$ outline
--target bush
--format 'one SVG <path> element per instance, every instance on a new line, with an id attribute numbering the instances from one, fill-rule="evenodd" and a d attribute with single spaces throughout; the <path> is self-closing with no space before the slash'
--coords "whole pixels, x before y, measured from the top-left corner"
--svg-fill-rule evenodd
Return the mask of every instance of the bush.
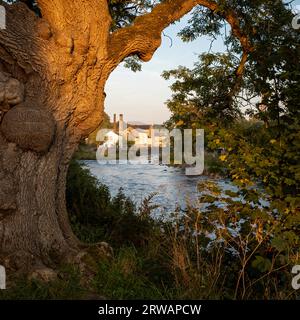
<path id="1" fill-rule="evenodd" d="M 124 195 L 122 189 L 115 197 L 111 197 L 108 187 L 100 183 L 90 173 L 87 169 L 83 169 L 77 161 L 72 161 L 70 167 L 67 179 L 67 189 L 66 193 L 67 205 L 71 221 L 76 235 L 83 241 L 92 243 L 102 241 L 106 241 L 117 247 L 125 245 L 132 245 L 140 247 L 149 241 L 149 236 L 153 229 L 157 228 L 157 223 L 150 217 L 151 207 L 145 210 L 145 202 L 144 207 L 138 210 L 134 202 Z M 151 202 L 151 195 L 147 202 Z"/>
<path id="2" fill-rule="evenodd" d="M 115 254 L 112 260 L 97 261 L 97 274 L 89 285 L 83 281 L 79 272 L 71 266 L 64 266 L 59 273 L 58 280 L 47 284 L 23 279 L 17 280 L 12 288 L 0 293 L 0 299 L 73 299 L 88 298 L 91 293 L 110 299 L 288 299 L 297 298 L 297 293 L 291 289 L 291 268 L 297 261 L 298 243 L 292 232 L 286 228 L 289 222 L 284 223 L 279 215 L 275 216 L 268 207 L 254 207 L 254 198 L 245 198 L 241 203 L 241 193 L 229 191 L 224 193 L 212 182 L 199 183 L 200 202 L 206 203 L 206 209 L 188 207 L 185 211 L 177 211 L 167 223 L 151 219 L 151 210 L 156 207 L 151 204 L 152 195 L 145 199 L 140 209 L 120 191 L 116 197 L 112 197 L 107 187 L 99 183 L 86 169 L 82 169 L 78 162 L 72 162 L 68 175 L 67 198 L 70 217 L 74 231 L 81 240 L 91 242 L 107 241 L 113 245 Z"/>
<path id="3" fill-rule="evenodd" d="M 72 162 L 68 177 L 67 197 L 70 216 L 75 230 L 79 238 L 92 242 L 105 240 L 112 244 L 116 252 L 116 258 L 111 262 L 99 262 L 99 271 L 94 283 L 97 292 L 110 298 L 121 299 L 149 298 L 158 299 L 163 298 L 186 299 L 287 299 L 296 297 L 296 292 L 291 293 L 290 282 L 290 272 L 292 265 L 297 263 L 298 242 L 296 238 L 289 238 L 288 225 L 268 207 L 258 206 L 260 195 L 259 190 L 251 189 L 246 194 L 244 188 L 236 192 L 228 191 L 224 193 L 213 183 L 204 182 L 198 186 L 201 193 L 200 202 L 206 203 L 206 210 L 202 212 L 199 208 L 189 208 L 184 212 L 176 212 L 168 223 L 151 219 L 151 210 L 156 207 L 151 205 L 152 195 L 145 199 L 141 207 L 137 209 L 136 205 L 120 191 L 116 197 L 111 198 L 109 191 L 76 162 Z"/>

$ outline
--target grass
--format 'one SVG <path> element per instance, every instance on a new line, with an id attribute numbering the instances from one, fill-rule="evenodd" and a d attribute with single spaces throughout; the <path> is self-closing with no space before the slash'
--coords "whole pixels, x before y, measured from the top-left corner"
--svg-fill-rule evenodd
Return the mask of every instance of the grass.
<path id="1" fill-rule="evenodd" d="M 61 266 L 58 272 L 58 279 L 49 283 L 44 283 L 40 281 L 34 280 L 29 280 L 24 277 L 20 277 L 14 280 L 7 290 L 0 290 L 0 300 L 42 300 L 61 299 L 65 300 L 72 299 L 83 299 L 88 293 L 87 289 L 83 287 L 80 283 L 80 273 L 77 269 L 72 266 L 68 265 L 64 266 Z"/>
<path id="2" fill-rule="evenodd" d="M 0 299 L 87 299 L 91 297 L 103 297 L 107 299 L 283 299 L 296 298 L 296 292 L 290 289 L 290 274 L 291 266 L 288 255 L 270 251 L 270 242 L 269 235 L 263 235 L 254 222 L 250 220 L 245 222 L 239 236 L 233 237 L 231 231 L 238 218 L 242 205 L 227 198 L 218 201 L 228 201 L 230 213 L 212 203 L 205 215 L 197 208 L 189 208 L 184 212 L 175 212 L 168 223 L 152 219 L 151 213 L 154 206 L 150 195 L 139 207 L 121 191 L 116 197 L 111 197 L 108 188 L 100 183 L 85 169 L 81 168 L 78 162 L 74 161 L 70 165 L 66 195 L 70 218 L 74 232 L 83 241 L 90 243 L 105 241 L 114 247 L 114 255 L 113 259 L 98 260 L 96 264 L 96 272 L 91 282 L 85 284 L 79 271 L 73 266 L 62 266 L 59 270 L 57 280 L 47 284 L 36 281 L 29 281 L 24 278 L 17 279 L 8 290 L 0 292 Z M 215 185 L 208 185 L 214 195 L 220 195 Z M 208 235 L 216 233 L 216 240 L 212 241 Z M 246 203 L 242 209 L 247 210 Z"/>

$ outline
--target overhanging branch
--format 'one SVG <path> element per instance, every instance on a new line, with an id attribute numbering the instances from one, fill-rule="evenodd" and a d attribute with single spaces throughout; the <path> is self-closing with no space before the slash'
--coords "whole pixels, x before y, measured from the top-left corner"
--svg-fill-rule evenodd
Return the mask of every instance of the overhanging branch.
<path id="1" fill-rule="evenodd" d="M 109 51 L 109 57 L 114 65 L 118 64 L 128 56 L 136 54 L 144 61 L 149 61 L 152 57 L 154 53 L 161 43 L 161 35 L 164 29 L 170 25 L 173 22 L 178 20 L 193 9 L 196 5 L 201 5 L 221 15 L 230 25 L 234 36 L 238 38 L 245 53 L 245 56 L 252 51 L 252 48 L 248 38 L 243 32 L 240 26 L 240 22 L 239 18 L 234 11 L 229 9 L 225 10 L 220 8 L 218 4 L 214 1 L 206 0 L 167 0 L 155 6 L 153 10 L 149 13 L 139 17 L 137 17 L 132 26 L 117 30 L 110 36 Z M 243 58 L 239 71 L 241 71 L 245 62 Z"/>

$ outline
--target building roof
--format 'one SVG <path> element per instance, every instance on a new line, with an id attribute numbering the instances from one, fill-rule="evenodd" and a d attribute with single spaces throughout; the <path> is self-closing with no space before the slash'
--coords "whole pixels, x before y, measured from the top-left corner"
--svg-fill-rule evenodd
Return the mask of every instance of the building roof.
<path id="1" fill-rule="evenodd" d="M 119 135 L 114 132 L 114 131 L 110 131 L 106 133 L 105 136 L 117 136 Z"/>

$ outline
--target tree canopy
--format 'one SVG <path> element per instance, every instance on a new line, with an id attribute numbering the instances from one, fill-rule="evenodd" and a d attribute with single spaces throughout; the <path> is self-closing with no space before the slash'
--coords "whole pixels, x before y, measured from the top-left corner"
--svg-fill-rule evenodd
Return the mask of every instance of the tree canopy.
<path id="1" fill-rule="evenodd" d="M 291 26 L 294 14 L 288 4 L 278 1 L 226 1 L 236 7 L 237 12 L 243 17 L 243 28 L 249 36 L 249 40 L 253 49 L 249 54 L 245 62 L 242 77 L 236 76 L 239 68 L 242 52 L 239 45 L 230 33 L 225 35 L 226 51 L 219 53 L 207 52 L 201 55 L 193 68 L 180 67 L 174 70 L 165 71 L 163 75 L 166 79 L 175 78 L 171 87 L 173 94 L 167 105 L 172 115 L 167 126 L 185 128 L 205 128 L 207 137 L 207 150 L 222 148 L 225 152 L 220 157 L 230 179 L 240 188 L 236 196 L 242 197 L 245 201 L 243 208 L 229 200 L 226 214 L 234 215 L 234 219 L 240 219 L 244 211 L 250 224 L 244 225 L 245 230 L 260 219 L 264 222 L 263 232 L 267 233 L 272 229 L 272 236 L 265 249 L 286 254 L 285 261 L 297 261 L 299 242 L 300 184 L 300 104 L 299 100 L 300 84 L 300 33 Z M 224 25 L 219 16 L 206 9 L 200 8 L 195 9 L 187 27 L 182 30 L 180 34 L 185 41 L 190 41 L 201 35 L 213 35 L 225 32 Z M 259 257 L 264 263 L 268 260 L 266 251 L 262 251 Z M 212 204 L 211 213 L 216 210 Z M 262 205 L 262 199 L 266 200 L 266 204 Z"/>

